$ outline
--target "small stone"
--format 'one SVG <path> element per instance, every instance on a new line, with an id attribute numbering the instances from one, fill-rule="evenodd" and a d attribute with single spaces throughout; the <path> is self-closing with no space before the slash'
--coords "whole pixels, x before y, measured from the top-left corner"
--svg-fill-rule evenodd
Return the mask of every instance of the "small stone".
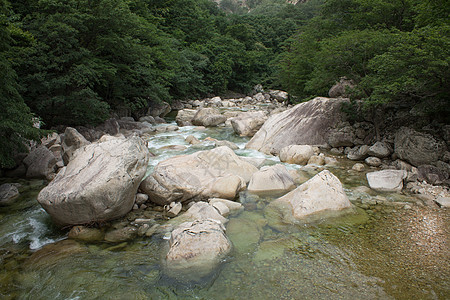
<path id="1" fill-rule="evenodd" d="M 370 166 L 377 167 L 381 165 L 382 163 L 381 159 L 380 159 L 377 157 L 369 157 L 365 159 L 365 163 Z"/>
<path id="2" fill-rule="evenodd" d="M 435 202 L 441 207 L 446 208 L 450 207 L 450 197 L 439 197 L 435 199 Z"/>
<path id="3" fill-rule="evenodd" d="M 353 165 L 352 170 L 359 172 L 360 172 L 364 171 L 365 167 L 364 165 L 360 163 L 355 163 L 357 164 Z"/>
<path id="4" fill-rule="evenodd" d="M 148 224 L 144 224 L 138 228 L 138 236 L 144 236 L 150 227 L 150 225 Z"/>
<path id="5" fill-rule="evenodd" d="M 145 210 L 148 206 L 146 204 L 142 204 L 139 208 L 141 209 L 139 210 Z"/>
<path id="6" fill-rule="evenodd" d="M 114 243 L 127 241 L 133 239 L 137 233 L 137 229 L 134 227 L 123 227 L 125 228 L 113 230 L 106 233 L 105 237 L 105 241 Z"/>
<path id="7" fill-rule="evenodd" d="M 224 203 L 220 202 L 213 202 L 212 205 L 221 215 L 226 217 L 230 212 L 230 210 Z"/>
<path id="8" fill-rule="evenodd" d="M 7 204 L 12 203 L 15 198 L 19 196 L 19 192 L 16 186 L 12 184 L 4 184 L 0 185 L 0 204 Z"/>
<path id="9" fill-rule="evenodd" d="M 139 208 L 140 207 L 136 204 L 134 204 L 133 209 L 134 210 L 138 210 Z"/>
<path id="10" fill-rule="evenodd" d="M 169 217 L 173 217 L 177 216 L 180 212 L 182 208 L 182 204 L 179 202 L 172 202 L 170 205 L 171 208 L 168 210 L 167 215 Z"/>
<path id="11" fill-rule="evenodd" d="M 148 195 L 141 193 L 140 193 L 136 194 L 135 204 L 136 203 L 138 205 L 144 204 L 148 199 Z"/>
<path id="12" fill-rule="evenodd" d="M 145 236 L 149 237 L 153 235 L 157 230 L 160 226 L 159 224 L 156 224 L 154 225 L 146 231 Z"/>

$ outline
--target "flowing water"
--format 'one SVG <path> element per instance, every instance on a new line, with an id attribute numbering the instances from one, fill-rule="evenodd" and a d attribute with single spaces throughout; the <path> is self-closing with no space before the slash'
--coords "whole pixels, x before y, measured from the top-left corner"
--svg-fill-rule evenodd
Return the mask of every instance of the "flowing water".
<path id="1" fill-rule="evenodd" d="M 352 163 L 340 158 L 338 166 L 327 168 L 340 178 L 351 201 L 357 208 L 354 213 L 318 220 L 311 223 L 288 225 L 283 224 L 265 208 L 276 196 L 258 196 L 242 192 L 238 200 L 244 205 L 245 210 L 228 218 L 227 233 L 235 248 L 216 272 L 207 278 L 199 278 L 195 281 L 179 281 L 165 276 L 161 262 L 167 243 L 167 233 L 160 232 L 149 238 L 138 238 L 128 243 L 111 244 L 106 242 L 82 243 L 66 239 L 67 231 L 54 227 L 50 218 L 36 202 L 37 193 L 44 186 L 42 181 L 21 181 L 21 196 L 14 205 L 0 208 L 0 297 L 6 299 L 414 299 L 450 299 L 449 214 L 447 210 L 427 207 L 412 195 L 396 193 L 376 194 L 360 186 L 368 186 L 363 174 L 350 171 Z M 174 155 L 187 154 L 214 147 L 211 141 L 199 146 L 190 146 L 184 140 L 186 136 L 193 135 L 201 140 L 208 137 L 235 142 L 241 149 L 236 151 L 237 155 L 264 158 L 266 165 L 279 163 L 278 158 L 243 149 L 247 140 L 235 135 L 230 128 L 201 129 L 183 126 L 178 132 L 167 132 L 148 136 L 149 149 L 156 155 L 149 164 L 149 174 L 158 162 Z M 306 180 L 319 172 L 321 168 L 286 165 L 289 169 L 296 169 Z M 160 149 L 169 145 L 184 145 L 184 149 Z M 157 220 L 163 225 L 165 220 Z"/>

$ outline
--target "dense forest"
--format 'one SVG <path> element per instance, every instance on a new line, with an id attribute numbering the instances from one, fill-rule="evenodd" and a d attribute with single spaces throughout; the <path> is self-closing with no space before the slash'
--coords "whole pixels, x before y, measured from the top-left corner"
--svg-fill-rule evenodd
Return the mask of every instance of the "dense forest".
<path id="1" fill-rule="evenodd" d="M 326 96 L 329 88 L 343 76 L 355 83 L 348 95 L 373 107 L 391 103 L 417 111 L 421 115 L 447 122 L 450 114 L 449 85 L 450 39 L 449 0 L 311 0 L 307 1 L 263 0 L 246 1 L 246 7 L 231 1 L 191 0 L 0 0 L 0 100 L 0 166 L 5 167 L 13 165 L 11 154 L 23 149 L 23 140 L 38 138 L 42 132 L 32 126 L 39 121 L 44 129 L 61 124 L 74 126 L 101 123 L 115 111 L 126 111 L 135 116 L 145 113 L 154 103 L 235 92 L 248 93 L 255 84 L 289 91 L 293 102 L 304 101 L 318 95 Z"/>

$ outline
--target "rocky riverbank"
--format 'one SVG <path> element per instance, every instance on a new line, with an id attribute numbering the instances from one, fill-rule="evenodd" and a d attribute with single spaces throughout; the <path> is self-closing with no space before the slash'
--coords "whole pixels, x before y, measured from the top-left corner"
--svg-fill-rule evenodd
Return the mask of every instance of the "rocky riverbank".
<path id="1" fill-rule="evenodd" d="M 180 280 L 195 280 L 213 273 L 234 247 L 239 249 L 235 221 L 228 223 L 228 217 L 256 208 L 264 210 L 271 228 L 283 231 L 287 224 L 306 223 L 347 214 L 360 215 L 358 209 L 377 209 L 381 206 L 391 206 L 403 209 L 424 206 L 443 209 L 450 206 L 448 141 L 440 141 L 431 135 L 405 127 L 398 128 L 395 133 L 387 133 L 377 140 L 374 126 L 367 122 L 350 124 L 341 110 L 342 104 L 349 101 L 344 98 L 318 98 L 293 106 L 288 104 L 288 95 L 280 90 L 238 99 L 215 98 L 177 103 L 176 125 L 167 123 L 162 119 L 172 108 L 167 105 L 137 121 L 132 118 L 110 119 L 97 128 L 65 128 L 64 133 L 49 135 L 27 155 L 18 157 L 16 169 L 3 171 L 3 175 L 45 179 L 50 182 L 39 194 L 38 201 L 57 224 L 70 227 L 69 239 L 91 243 L 102 241 L 115 244 L 119 249 L 135 238 L 159 235 L 168 240 L 163 260 L 167 274 Z M 209 137 L 197 138 L 196 133 L 206 132 L 212 128 L 232 129 L 234 136 L 249 140 L 245 147 L 228 140 Z M 19 194 L 15 184 L 5 184 L 0 187 L 2 205 L 10 205 Z M 158 147 L 152 139 L 161 136 L 178 136 L 181 142 Z M 347 185 L 355 178 L 361 178 L 358 186 Z M 271 198 L 268 204 L 257 199 Z M 255 233 L 263 229 L 257 225 Z M 44 247 L 41 251 L 51 251 Z"/>

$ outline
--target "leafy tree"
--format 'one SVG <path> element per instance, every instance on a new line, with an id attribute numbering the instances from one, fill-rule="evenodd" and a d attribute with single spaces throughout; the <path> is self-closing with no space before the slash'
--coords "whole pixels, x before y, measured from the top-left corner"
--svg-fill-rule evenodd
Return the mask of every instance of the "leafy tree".
<path id="1" fill-rule="evenodd" d="M 11 167 L 15 166 L 13 155 L 18 152 L 27 151 L 26 145 L 29 139 L 33 139 L 37 140 L 40 136 L 40 131 L 33 127 L 33 116 L 21 97 L 18 91 L 17 76 L 10 63 L 10 45 L 12 42 L 10 35 L 11 26 L 7 20 L 7 2 L 4 0 L 0 0 L 0 68 L 3 72 L 0 72 L 0 99 L 2 108 L 0 111 L 0 168 Z"/>

